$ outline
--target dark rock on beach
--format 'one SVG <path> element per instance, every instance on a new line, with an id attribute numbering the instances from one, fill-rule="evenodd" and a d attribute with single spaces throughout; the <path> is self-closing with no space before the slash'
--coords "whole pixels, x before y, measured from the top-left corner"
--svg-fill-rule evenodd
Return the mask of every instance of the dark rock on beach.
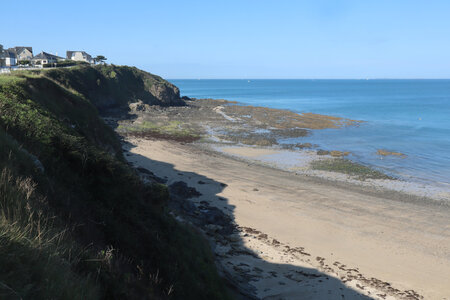
<path id="1" fill-rule="evenodd" d="M 149 175 L 154 175 L 154 173 L 150 171 L 149 170 L 142 167 L 138 167 L 137 170 L 142 173 Z"/>
<path id="2" fill-rule="evenodd" d="M 300 144 L 296 144 L 296 148 L 297 147 L 300 149 L 304 149 L 313 148 L 313 145 L 310 143 L 298 143 Z"/>
<path id="3" fill-rule="evenodd" d="M 317 155 L 330 155 L 330 151 L 320 149 L 318 150 L 317 151 Z"/>
<path id="4" fill-rule="evenodd" d="M 178 182 L 175 182 L 169 186 L 169 191 L 171 194 L 175 194 L 176 196 L 183 197 L 187 199 L 201 196 L 202 194 L 192 187 L 189 187 L 185 182 L 181 181 L 176 181 Z"/>
<path id="5" fill-rule="evenodd" d="M 157 176 L 152 172 L 142 167 L 138 167 L 137 170 L 142 174 L 140 175 L 150 181 L 165 184 L 167 181 L 167 179 L 164 179 Z"/>

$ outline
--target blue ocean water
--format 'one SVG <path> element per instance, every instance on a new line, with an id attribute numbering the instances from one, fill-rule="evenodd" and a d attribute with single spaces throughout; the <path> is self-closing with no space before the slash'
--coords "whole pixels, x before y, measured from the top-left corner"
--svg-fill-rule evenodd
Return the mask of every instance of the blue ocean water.
<path id="1" fill-rule="evenodd" d="M 366 121 L 361 126 L 339 129 L 315 130 L 310 137 L 303 138 L 302 142 L 318 143 L 322 149 L 352 151 L 351 159 L 373 166 L 401 177 L 427 183 L 450 185 L 450 80 L 170 80 L 180 88 L 182 95 L 198 98 L 211 98 L 233 100 L 245 104 L 285 109 L 300 113 L 310 112 Z M 384 149 L 401 152 L 407 155 L 406 158 L 392 157 L 381 157 L 376 154 L 377 149 Z"/>

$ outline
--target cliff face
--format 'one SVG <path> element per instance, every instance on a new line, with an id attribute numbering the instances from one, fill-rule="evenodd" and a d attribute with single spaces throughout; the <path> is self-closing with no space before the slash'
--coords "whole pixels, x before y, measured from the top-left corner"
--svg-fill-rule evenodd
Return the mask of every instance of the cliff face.
<path id="1" fill-rule="evenodd" d="M 160 77 L 138 69 L 133 67 L 108 65 L 98 65 L 94 67 L 84 66 L 68 69 L 54 69 L 46 71 L 45 75 L 66 87 L 75 90 L 91 101 L 101 112 L 110 109 L 123 109 L 128 107 L 128 104 L 141 100 L 144 104 L 167 106 L 181 106 L 185 105 L 184 101 L 180 98 L 180 92 L 177 87 Z"/>
<path id="2" fill-rule="evenodd" d="M 159 100 L 162 106 L 163 105 L 174 106 L 185 105 L 184 101 L 180 98 L 180 93 L 179 89 L 175 86 L 167 82 L 168 83 L 162 84 L 155 84 L 150 87 L 149 92 Z"/>
<path id="3" fill-rule="evenodd" d="M 111 108 L 128 109 L 128 104 L 139 99 L 149 104 L 182 105 L 177 88 L 157 76 L 130 67 L 98 66 L 15 73 L 0 76 L 0 271 L 0 298 L 51 299 L 159 299 L 169 298 L 178 299 L 227 299 L 225 288 L 215 269 L 214 262 L 206 242 L 191 229 L 176 222 L 165 207 L 169 198 L 167 187 L 158 183 L 144 184 L 135 171 L 125 163 L 119 141 L 112 129 L 105 125 L 97 112 Z"/>

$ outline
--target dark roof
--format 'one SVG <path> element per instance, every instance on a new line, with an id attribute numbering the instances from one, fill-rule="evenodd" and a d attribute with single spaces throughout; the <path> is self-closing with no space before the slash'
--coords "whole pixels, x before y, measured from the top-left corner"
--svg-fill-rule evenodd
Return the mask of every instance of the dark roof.
<path id="1" fill-rule="evenodd" d="M 84 51 L 66 51 L 66 57 L 69 59 L 71 59 L 73 53 L 77 52 L 81 52 L 84 55 L 89 58 L 91 58 L 93 57 Z"/>
<path id="2" fill-rule="evenodd" d="M 55 55 L 49 54 L 51 53 L 47 53 L 43 51 L 37 55 L 32 58 L 35 59 L 65 59 L 63 58 Z"/>
<path id="3" fill-rule="evenodd" d="M 17 54 L 21 53 L 22 51 L 26 49 L 30 51 L 32 54 L 33 52 L 32 47 L 17 46 L 15 47 L 14 48 Z"/>
<path id="4" fill-rule="evenodd" d="M 3 57 L 7 58 L 5 57 L 16 58 L 17 56 L 17 55 L 15 51 L 10 49 L 6 49 L 5 51 L 4 49 L 3 56 Z"/>
<path id="5" fill-rule="evenodd" d="M 16 49 L 14 48 L 9 48 L 4 50 L 6 51 L 4 52 L 8 52 L 12 53 L 17 54 L 16 51 Z"/>
<path id="6" fill-rule="evenodd" d="M 9 57 L 13 57 L 17 58 L 20 53 L 25 49 L 28 49 L 31 53 L 32 55 L 32 47 L 13 47 L 15 48 L 10 48 L 5 50 L 5 52 L 8 52 L 5 54 L 6 58 L 9 54 Z"/>

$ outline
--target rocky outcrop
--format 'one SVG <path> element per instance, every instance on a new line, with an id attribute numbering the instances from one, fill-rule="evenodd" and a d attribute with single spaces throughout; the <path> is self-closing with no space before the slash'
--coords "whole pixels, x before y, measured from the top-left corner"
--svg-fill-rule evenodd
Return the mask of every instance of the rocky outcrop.
<path id="1" fill-rule="evenodd" d="M 109 65 L 98 65 L 93 67 L 89 66 L 82 66 L 70 68 L 65 68 L 49 70 L 45 73 L 46 77 L 72 90 L 75 90 L 91 102 L 101 113 L 110 110 L 128 110 L 130 104 L 136 103 L 140 103 L 148 105 L 173 106 L 184 106 L 185 102 L 180 96 L 180 92 L 178 88 L 169 82 L 158 76 L 138 69 L 134 67 Z"/>
<path id="2" fill-rule="evenodd" d="M 377 152 L 378 155 L 383 156 L 398 156 L 403 158 L 407 156 L 406 155 L 402 153 L 398 152 L 391 151 L 383 149 L 378 149 Z"/>
<path id="3" fill-rule="evenodd" d="M 331 155 L 333 157 L 342 157 L 347 156 L 351 153 L 347 151 L 344 152 L 342 151 L 333 150 L 331 151 L 319 149 L 319 150 L 316 151 L 317 155 Z"/>
<path id="4" fill-rule="evenodd" d="M 167 82 L 162 83 L 164 84 L 155 84 L 151 86 L 150 90 L 149 90 L 151 94 L 161 102 L 161 104 L 168 106 L 176 106 L 185 105 L 184 101 L 180 98 L 180 93 L 179 89 L 175 86 Z"/>

